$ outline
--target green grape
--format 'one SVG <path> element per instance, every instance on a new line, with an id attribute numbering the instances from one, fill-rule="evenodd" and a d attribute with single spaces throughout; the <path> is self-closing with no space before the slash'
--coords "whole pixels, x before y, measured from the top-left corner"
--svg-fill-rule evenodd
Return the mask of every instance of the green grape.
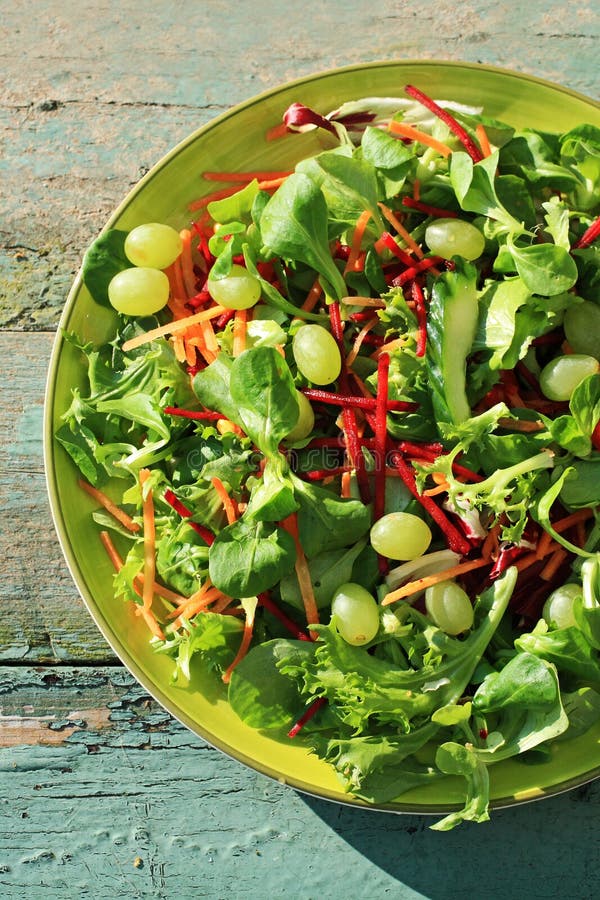
<path id="1" fill-rule="evenodd" d="M 425 232 L 425 240 L 432 253 L 448 259 L 455 255 L 460 256 L 467 260 L 474 260 L 479 258 L 485 249 L 485 240 L 481 232 L 469 222 L 452 218 L 441 218 L 435 220 L 428 225 Z"/>
<path id="2" fill-rule="evenodd" d="M 370 533 L 371 544 L 376 552 L 387 558 L 406 561 L 415 559 L 423 555 L 429 547 L 432 537 L 430 528 L 422 519 L 415 515 L 404 512 L 394 512 L 383 516 L 372 526 Z"/>
<path id="3" fill-rule="evenodd" d="M 582 354 L 571 354 L 555 358 L 545 365 L 540 374 L 539 381 L 542 392 L 549 399 L 555 401 L 568 401 L 576 387 L 588 376 L 597 373 L 600 369 L 600 364 L 594 357 Z"/>
<path id="4" fill-rule="evenodd" d="M 341 636 L 348 643 L 354 646 L 359 646 L 370 642 L 376 635 L 379 629 L 379 608 L 373 596 L 361 585 L 354 583 L 344 583 L 336 590 L 332 602 L 332 617 Z"/>
<path id="5" fill-rule="evenodd" d="M 331 333 L 322 326 L 310 323 L 299 328 L 294 337 L 292 347 L 295 360 L 299 370 L 310 382 L 320 385 L 329 384 L 337 378 L 341 370 L 341 357 L 339 349 Z"/>
<path id="6" fill-rule="evenodd" d="M 222 278 L 214 279 L 208 278 L 208 289 L 215 302 L 226 308 L 237 310 L 247 309 L 254 306 L 261 296 L 261 286 L 259 280 L 241 265 L 233 264 L 228 275 Z"/>
<path id="7" fill-rule="evenodd" d="M 126 315 L 137 316 L 150 315 L 157 312 L 165 306 L 169 298 L 170 287 L 167 275 L 158 269 L 147 267 L 136 267 L 123 270 L 115 275 L 109 283 L 108 294 L 111 305 L 119 312 Z"/>
<path id="8" fill-rule="evenodd" d="M 428 615 L 441 630 L 450 635 L 457 635 L 471 628 L 474 620 L 474 611 L 470 600 L 467 594 L 456 582 L 449 580 L 434 585 L 428 588 L 425 593 L 425 604 Z"/>
<path id="9" fill-rule="evenodd" d="M 182 242 L 179 234 L 173 227 L 159 223 L 147 223 L 136 227 L 128 235 L 125 241 L 124 250 L 126 256 L 134 266 L 164 269 L 171 265 L 182 252 Z"/>
<path id="10" fill-rule="evenodd" d="M 314 427 L 315 418 L 313 409 L 307 397 L 301 391 L 296 391 L 296 397 L 299 407 L 299 416 L 295 426 L 288 434 L 285 439 L 289 442 L 295 442 L 303 440 L 310 435 Z"/>
<path id="11" fill-rule="evenodd" d="M 583 354 L 600 359 L 600 306 L 590 301 L 570 305 L 564 316 L 564 330 L 569 345 L 576 354 Z"/>
<path id="12" fill-rule="evenodd" d="M 582 594 L 582 587 L 573 583 L 569 583 L 563 585 L 552 592 L 547 599 L 544 605 L 542 613 L 543 618 L 549 626 L 553 626 L 559 629 L 573 626 L 577 626 L 574 614 L 573 607 L 575 599 Z"/>

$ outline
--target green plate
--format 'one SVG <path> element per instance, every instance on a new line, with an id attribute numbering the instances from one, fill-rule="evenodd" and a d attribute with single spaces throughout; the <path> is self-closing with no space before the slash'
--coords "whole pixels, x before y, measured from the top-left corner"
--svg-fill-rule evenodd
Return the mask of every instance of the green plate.
<path id="1" fill-rule="evenodd" d="M 434 97 L 485 107 L 485 113 L 519 127 L 529 126 L 559 132 L 586 121 L 600 127 L 600 104 L 542 80 L 485 66 L 449 63 L 407 61 L 357 65 L 305 78 L 255 97 L 210 122 L 176 147 L 148 173 L 117 208 L 107 225 L 128 230 L 145 221 L 164 221 L 181 228 L 189 225 L 188 203 L 215 188 L 200 177 L 204 170 L 290 169 L 301 157 L 321 150 L 328 138 L 317 132 L 266 142 L 265 131 L 278 124 L 287 106 L 297 100 L 326 113 L 351 98 L 370 96 L 401 96 L 405 83 L 413 83 Z M 84 374 L 80 355 L 58 334 L 50 366 L 46 403 L 45 430 L 46 467 L 51 505 L 58 534 L 73 578 L 96 623 L 117 655 L 150 694 L 187 727 L 222 751 L 272 778 L 319 797 L 364 806 L 343 792 L 331 768 L 308 753 L 299 740 L 283 744 L 243 725 L 229 708 L 223 690 L 197 673 L 190 688 L 170 685 L 171 661 L 151 651 L 145 629 L 122 601 L 115 600 L 111 590 L 112 570 L 101 546 L 91 515 L 93 503 L 77 489 L 75 468 L 52 436 L 69 404 L 71 388 L 82 385 Z M 556 744 L 548 761 L 532 767 L 510 759 L 491 768 L 492 806 L 508 805 L 556 793 L 600 776 L 600 724 L 581 738 Z M 82 340 L 100 342 L 112 333 L 113 316 L 93 303 L 79 275 L 69 295 L 60 328 L 76 332 Z M 463 802 L 463 784 L 450 779 L 403 795 L 402 802 L 375 808 L 408 812 L 441 813 Z"/>

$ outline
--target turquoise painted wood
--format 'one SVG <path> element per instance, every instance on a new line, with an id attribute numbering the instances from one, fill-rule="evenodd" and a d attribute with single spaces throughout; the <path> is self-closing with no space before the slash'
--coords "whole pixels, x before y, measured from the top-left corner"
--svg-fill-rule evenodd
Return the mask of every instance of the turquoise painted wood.
<path id="1" fill-rule="evenodd" d="M 549 801 L 497 812 L 489 825 L 463 828 L 446 835 L 429 832 L 427 818 L 373 814 L 301 796 L 222 756 L 165 714 L 120 667 L 79 600 L 54 536 L 44 489 L 41 431 L 44 379 L 54 329 L 83 250 L 127 191 L 170 147 L 223 109 L 277 83 L 334 66 L 379 59 L 430 58 L 484 62 L 538 75 L 598 98 L 600 18 L 596 4 L 585 0 L 516 3 L 382 0 L 377 4 L 272 1 L 189 3 L 134 2 L 106 3 L 41 0 L 33 6 L 18 0 L 3 6 L 0 27 L 0 185 L 0 797 L 0 896 L 10 898 L 239 898 L 433 898 L 591 898 L 598 895 L 600 784 L 590 785 Z"/>

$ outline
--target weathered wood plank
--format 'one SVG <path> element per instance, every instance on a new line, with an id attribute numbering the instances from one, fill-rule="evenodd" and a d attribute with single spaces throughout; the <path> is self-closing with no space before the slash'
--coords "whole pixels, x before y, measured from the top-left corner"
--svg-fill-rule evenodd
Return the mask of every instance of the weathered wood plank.
<path id="1" fill-rule="evenodd" d="M 97 900 L 142 897 L 292 897 L 299 900 L 346 897 L 445 898 L 485 896 L 492 900 L 528 896 L 536 900 L 549 897 L 593 898 L 600 888 L 600 875 L 594 862 L 600 847 L 596 824 L 600 783 L 542 803 L 493 813 L 493 824 L 441 835 L 428 831 L 429 819 L 413 816 L 395 816 L 350 809 L 299 795 L 225 757 L 170 718 L 121 668 L 41 669 L 0 667 L 0 893 L 8 899 L 43 896 L 48 900 L 93 896 Z M 465 853 L 465 834 L 476 853 Z M 586 836 L 586 854 L 579 853 L 584 832 Z M 500 877 L 498 859 L 508 860 Z"/>
<path id="2" fill-rule="evenodd" d="M 49 355 L 54 335 L 48 334 L 13 334 L 0 331 L 0 358 L 3 362 L 0 372 L 0 505 L 3 521 L 0 530 L 0 659 L 4 662 L 18 661 L 65 662 L 81 660 L 114 662 L 114 657 L 86 610 L 71 579 L 53 527 L 46 492 L 42 453 L 43 394 Z"/>

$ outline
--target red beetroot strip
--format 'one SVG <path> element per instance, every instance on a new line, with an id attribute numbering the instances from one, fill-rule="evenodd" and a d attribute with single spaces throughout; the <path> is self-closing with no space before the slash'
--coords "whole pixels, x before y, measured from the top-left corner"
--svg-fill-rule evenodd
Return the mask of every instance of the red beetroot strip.
<path id="1" fill-rule="evenodd" d="M 317 389 L 302 389 L 302 392 L 308 399 L 342 407 L 352 407 L 371 411 L 376 410 L 378 402 L 377 398 L 364 397 L 359 395 L 337 394 Z M 386 400 L 386 411 L 413 411 L 418 408 L 418 404 L 402 401 Z"/>
<path id="2" fill-rule="evenodd" d="M 194 411 L 186 410 L 175 407 L 166 407 L 162 410 L 165 414 L 187 418 L 193 420 L 215 420 L 223 418 L 222 414 L 212 411 L 207 410 L 201 411 Z"/>
<path id="3" fill-rule="evenodd" d="M 348 455 L 351 463 L 355 467 L 361 500 L 367 505 L 370 500 L 370 492 L 364 457 L 358 432 L 355 409 L 350 406 L 342 406 L 342 419 Z M 338 346 L 343 361 L 345 357 L 342 324 L 339 303 L 336 301 L 331 303 L 329 309 L 332 334 Z M 344 363 L 340 375 L 340 383 L 344 392 L 348 394 L 348 372 Z"/>
<path id="4" fill-rule="evenodd" d="M 438 256 L 427 257 L 415 264 L 398 275 L 394 275 L 389 284 L 394 287 L 400 287 L 412 280 L 418 275 L 435 266 L 443 262 L 443 258 Z"/>
<path id="5" fill-rule="evenodd" d="M 454 211 L 441 208 L 428 204 L 410 197 L 404 197 L 402 200 L 402 204 L 408 208 L 418 211 L 430 216 L 449 218 L 458 218 L 458 213 Z"/>
<path id="6" fill-rule="evenodd" d="M 598 217 L 588 228 L 574 246 L 574 249 L 584 249 L 591 245 L 600 235 L 600 217 Z"/>
<path id="7" fill-rule="evenodd" d="M 288 733 L 288 738 L 294 738 L 301 730 L 304 726 L 327 702 L 327 698 L 322 696 L 314 701 L 292 727 Z"/>
<path id="8" fill-rule="evenodd" d="M 446 110 L 441 107 L 430 97 L 414 86 L 409 84 L 405 86 L 405 92 L 414 99 L 415 99 L 441 119 L 456 136 L 462 144 L 475 163 L 479 162 L 483 159 L 483 155 L 480 149 L 460 123 Z"/>
<path id="9" fill-rule="evenodd" d="M 390 358 L 388 353 L 382 353 L 378 359 L 377 382 L 377 392 L 375 414 L 375 448 L 374 452 L 375 466 L 375 491 L 373 511 L 373 521 L 377 521 L 384 514 L 386 474 L 385 464 L 387 433 L 387 418 Z"/>
<path id="10" fill-rule="evenodd" d="M 462 534 L 448 519 L 444 513 L 435 503 L 432 498 L 419 493 L 416 486 L 416 480 L 413 468 L 406 461 L 400 453 L 393 453 L 392 461 L 401 478 L 412 494 L 429 514 L 443 533 L 449 548 L 463 556 L 470 552 L 471 546 Z"/>
<path id="11" fill-rule="evenodd" d="M 421 357 L 425 356 L 427 340 L 427 315 L 423 291 L 417 281 L 413 281 L 411 289 L 412 298 L 415 304 L 415 309 L 418 326 L 418 335 L 416 349 L 416 356 Z"/>
<path id="12" fill-rule="evenodd" d="M 415 260 L 405 251 L 399 247 L 391 233 L 387 232 L 383 232 L 379 240 L 383 244 L 391 251 L 393 255 L 401 261 L 405 266 L 410 267 L 415 264 Z"/>
<path id="13" fill-rule="evenodd" d="M 280 621 L 297 640 L 308 641 L 310 642 L 311 638 L 277 606 L 271 598 L 269 592 L 266 591 L 258 594 L 259 604 L 267 610 Z"/>
<path id="14" fill-rule="evenodd" d="M 198 533 L 209 546 L 214 542 L 214 534 L 207 528 L 190 519 L 193 514 L 176 496 L 170 489 L 167 489 L 163 495 L 166 502 L 183 518 L 190 520 L 188 524 Z"/>

